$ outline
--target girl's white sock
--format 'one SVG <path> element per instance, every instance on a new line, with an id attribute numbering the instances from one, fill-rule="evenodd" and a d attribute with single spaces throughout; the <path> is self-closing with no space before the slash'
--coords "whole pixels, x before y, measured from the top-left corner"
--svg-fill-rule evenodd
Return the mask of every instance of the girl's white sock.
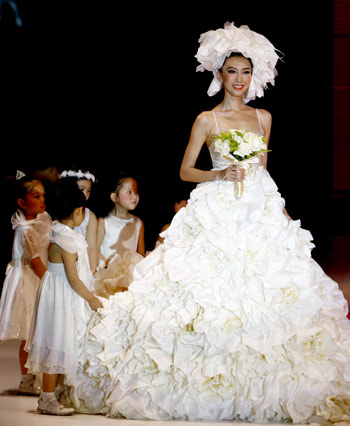
<path id="1" fill-rule="evenodd" d="M 46 401 L 52 399 L 56 399 L 55 393 L 53 392 L 41 392 L 40 397 L 43 401 Z"/>

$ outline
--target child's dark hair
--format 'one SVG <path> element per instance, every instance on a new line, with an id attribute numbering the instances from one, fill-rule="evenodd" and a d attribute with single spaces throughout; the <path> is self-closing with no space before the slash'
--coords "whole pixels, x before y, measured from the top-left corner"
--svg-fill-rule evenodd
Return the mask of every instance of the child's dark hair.
<path id="1" fill-rule="evenodd" d="M 34 176 L 28 176 L 26 175 L 14 181 L 13 192 L 14 203 L 17 208 L 20 208 L 17 203 L 19 199 L 25 200 L 26 196 L 27 193 L 33 190 L 34 186 L 39 182 L 41 183 L 42 182 L 38 179 L 33 177 Z"/>
<path id="2" fill-rule="evenodd" d="M 83 193 L 79 188 L 75 182 L 69 179 L 61 179 L 56 182 L 47 196 L 47 209 L 53 219 L 60 220 L 67 218 L 73 213 L 75 209 L 81 207 L 85 207 L 86 201 L 85 195 Z"/>
<path id="3" fill-rule="evenodd" d="M 110 192 L 115 192 L 118 196 L 120 189 L 121 189 L 124 182 L 129 179 L 133 179 L 136 180 L 136 178 L 129 174 L 127 173 L 121 172 L 116 176 L 115 183 L 115 188 Z"/>

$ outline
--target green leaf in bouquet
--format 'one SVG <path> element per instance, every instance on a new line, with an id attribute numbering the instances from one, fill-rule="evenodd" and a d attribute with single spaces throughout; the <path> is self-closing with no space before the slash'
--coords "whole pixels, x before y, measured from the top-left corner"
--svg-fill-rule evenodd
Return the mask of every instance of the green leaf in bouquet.
<path id="1" fill-rule="evenodd" d="M 241 132 L 237 130 L 235 132 L 236 135 L 242 138 L 244 137 L 244 133 Z"/>

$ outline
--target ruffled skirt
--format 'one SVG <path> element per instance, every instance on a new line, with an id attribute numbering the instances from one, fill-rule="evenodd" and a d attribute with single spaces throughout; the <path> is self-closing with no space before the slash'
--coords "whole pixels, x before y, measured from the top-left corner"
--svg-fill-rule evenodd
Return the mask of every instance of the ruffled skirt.
<path id="1" fill-rule="evenodd" d="M 167 231 L 164 243 L 135 267 L 134 280 L 127 292 L 117 294 L 104 301 L 104 308 L 92 319 L 90 332 L 86 341 L 84 363 L 80 362 L 74 403 L 78 410 L 103 413 L 135 419 L 242 420 L 254 422 L 263 421 L 291 421 L 296 423 L 349 420 L 350 370 L 350 326 L 347 303 L 335 282 L 327 276 L 311 257 L 311 234 L 301 228 L 299 221 L 288 221 L 283 212 L 284 203 L 273 181 L 264 169 L 259 168 L 254 178 L 246 179 L 243 197 L 236 200 L 231 182 L 217 181 L 199 185 L 192 193 L 188 205 L 177 213 Z"/>

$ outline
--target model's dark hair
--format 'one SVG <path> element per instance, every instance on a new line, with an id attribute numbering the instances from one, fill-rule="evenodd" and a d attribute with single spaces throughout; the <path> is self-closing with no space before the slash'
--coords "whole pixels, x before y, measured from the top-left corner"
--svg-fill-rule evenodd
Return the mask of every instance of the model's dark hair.
<path id="1" fill-rule="evenodd" d="M 86 203 L 86 199 L 85 196 L 76 183 L 76 182 L 70 179 L 59 179 L 53 186 L 47 196 L 47 209 L 53 219 L 61 220 L 69 217 L 73 213 L 75 209 L 81 207 L 85 207 Z"/>
<path id="2" fill-rule="evenodd" d="M 250 63 L 251 67 L 251 71 L 253 74 L 253 63 L 251 59 L 251 58 L 245 56 L 240 52 L 231 52 L 231 53 L 225 60 L 225 62 L 228 58 L 233 57 L 243 57 L 247 59 Z M 222 70 L 223 66 L 222 66 L 219 71 L 222 72 Z"/>

